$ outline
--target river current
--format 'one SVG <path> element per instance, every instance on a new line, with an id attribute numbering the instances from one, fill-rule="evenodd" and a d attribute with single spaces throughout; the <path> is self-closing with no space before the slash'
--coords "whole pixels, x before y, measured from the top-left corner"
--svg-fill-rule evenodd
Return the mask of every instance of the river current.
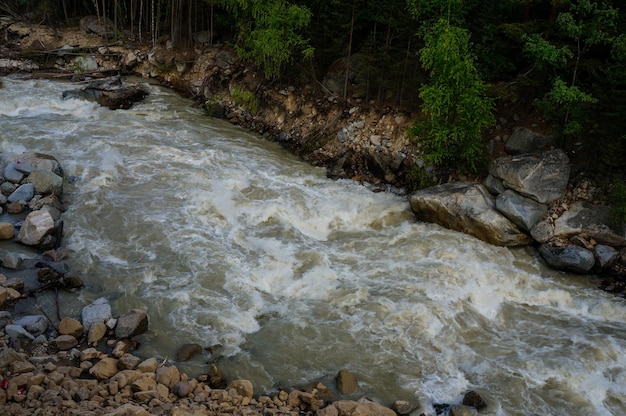
<path id="1" fill-rule="evenodd" d="M 324 170 L 304 163 L 276 145 L 242 129 L 205 116 L 172 91 L 151 85 L 148 99 L 129 110 L 112 111 L 82 100 L 61 100 L 61 91 L 79 87 L 58 81 L 2 79 L 0 91 L 0 151 L 15 153 L 34 151 L 54 155 L 66 170 L 64 246 L 74 250 L 69 262 L 87 284 L 79 295 L 66 296 L 62 303 L 66 313 L 79 315 L 81 307 L 102 296 L 110 300 L 115 314 L 139 307 L 148 310 L 153 341 L 141 347 L 138 354 L 172 357 L 181 343 L 222 344 L 217 362 L 227 375 L 253 380 L 257 394 L 318 379 L 329 381 L 343 367 L 357 374 L 364 395 L 389 406 L 394 399 L 409 400 L 431 415 L 433 403 L 458 403 L 468 389 L 479 391 L 490 404 L 484 415 L 626 415 L 626 301 L 600 291 L 584 277 L 548 270 L 532 250 L 495 247 L 435 225 L 416 222 L 405 197 L 390 193 L 376 193 L 352 181 L 326 179 Z M 201 356 L 183 366 L 189 373 L 206 371 L 209 356 Z"/>

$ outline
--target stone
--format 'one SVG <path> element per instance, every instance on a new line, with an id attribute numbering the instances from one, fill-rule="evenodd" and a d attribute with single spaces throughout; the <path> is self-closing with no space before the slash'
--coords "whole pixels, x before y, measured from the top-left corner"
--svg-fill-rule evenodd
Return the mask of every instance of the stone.
<path id="1" fill-rule="evenodd" d="M 151 416 L 150 412 L 141 407 L 141 406 L 129 403 L 127 403 L 112 411 L 104 414 L 103 416 Z"/>
<path id="2" fill-rule="evenodd" d="M 495 200 L 483 185 L 469 182 L 457 182 L 435 186 L 417 191 L 409 197 L 411 208 L 418 220 L 435 223 L 450 229 L 471 235 L 491 244 L 501 246 L 520 246 L 529 244 L 531 240 L 529 236 L 522 232 L 516 225 L 495 209 Z"/>
<path id="3" fill-rule="evenodd" d="M 569 209 L 554 221 L 554 236 L 561 238 L 568 239 L 574 235 L 578 234 L 588 240 L 592 239 L 599 243 L 614 246 L 622 246 L 626 245 L 626 240 L 613 229 L 609 225 L 611 221 L 610 211 L 609 207 L 591 204 L 583 201 L 576 201 L 570 205 Z"/>
<path id="4" fill-rule="evenodd" d="M 495 204 L 496 209 L 511 221 L 523 230 L 528 231 L 547 213 L 547 205 L 539 203 L 529 198 L 523 196 L 511 190 L 507 190 L 497 196 Z"/>
<path id="5" fill-rule="evenodd" d="M 601 244 L 597 244 L 593 249 L 594 256 L 596 261 L 596 265 L 600 270 L 604 270 L 608 269 L 616 263 L 619 258 L 619 252 L 613 247 Z"/>
<path id="6" fill-rule="evenodd" d="M 46 235 L 50 234 L 55 229 L 54 220 L 48 211 L 33 211 L 27 216 L 22 226 L 18 235 L 17 241 L 23 244 L 34 246 L 40 244 Z"/>
<path id="7" fill-rule="evenodd" d="M 356 392 L 360 390 L 356 377 L 354 374 L 347 370 L 344 369 L 339 371 L 338 375 L 336 377 L 336 384 L 337 390 L 340 394 L 344 395 L 348 395 Z"/>
<path id="8" fill-rule="evenodd" d="M 171 390 L 173 394 L 180 398 L 188 396 L 190 392 L 190 386 L 189 382 L 185 381 L 180 381 L 176 383 L 175 383 Z"/>
<path id="9" fill-rule="evenodd" d="M 24 178 L 25 174 L 16 168 L 16 164 L 13 162 L 6 165 L 3 172 L 3 176 L 5 180 L 15 184 L 19 184 Z"/>
<path id="10" fill-rule="evenodd" d="M 31 183 L 34 187 L 35 192 L 39 194 L 46 195 L 52 194 L 60 197 L 63 193 L 63 178 L 49 170 L 35 170 L 25 180 L 26 183 Z"/>
<path id="11" fill-rule="evenodd" d="M 126 354 L 119 358 L 118 367 L 123 370 L 124 369 L 128 369 L 132 370 L 136 368 L 140 363 L 142 361 L 140 358 L 128 353 L 126 353 Z"/>
<path id="12" fill-rule="evenodd" d="M 491 194 L 496 195 L 503 193 L 506 189 L 502 183 L 502 181 L 496 178 L 491 175 L 488 175 L 483 182 L 483 184 Z"/>
<path id="13" fill-rule="evenodd" d="M 49 326 L 49 322 L 45 316 L 41 315 L 29 315 L 14 319 L 13 324 L 21 326 L 34 336 L 37 336 L 46 332 Z"/>
<path id="14" fill-rule="evenodd" d="M 574 245 L 572 245 L 565 247 L 551 247 L 543 243 L 539 248 L 539 252 L 548 265 L 555 269 L 570 271 L 576 273 L 587 273 L 594 267 L 595 263 L 594 254 L 585 248 Z"/>
<path id="15" fill-rule="evenodd" d="M 59 335 L 55 340 L 55 344 L 59 350 L 64 351 L 69 350 L 77 345 L 78 343 L 77 339 L 74 336 L 70 335 Z"/>
<path id="16" fill-rule="evenodd" d="M 403 400 L 397 400 L 392 403 L 392 408 L 397 414 L 402 415 L 407 415 L 411 413 L 416 407 L 417 406 L 412 405 L 409 401 Z"/>
<path id="17" fill-rule="evenodd" d="M 168 387 L 168 388 L 172 388 L 176 383 L 180 381 L 180 373 L 177 367 L 173 366 L 166 367 L 161 367 L 156 370 L 156 381 Z"/>
<path id="18" fill-rule="evenodd" d="M 83 325 L 86 330 L 90 330 L 92 325 L 97 322 L 103 323 L 112 317 L 111 311 L 111 307 L 107 300 L 103 298 L 99 298 L 91 304 L 84 307 L 81 312 L 81 320 Z"/>
<path id="19" fill-rule="evenodd" d="M 26 357 L 24 355 L 17 352 L 11 348 L 4 348 L 0 353 L 0 369 L 5 368 L 15 362 L 21 361 L 25 361 Z"/>
<path id="20" fill-rule="evenodd" d="M 7 204 L 7 213 L 10 214 L 19 214 L 23 212 L 25 208 L 24 207 L 20 202 L 16 201 Z"/>
<path id="21" fill-rule="evenodd" d="M 137 367 L 137 371 L 146 373 L 155 372 L 158 366 L 158 362 L 157 362 L 156 358 L 149 358 L 141 362 Z"/>
<path id="22" fill-rule="evenodd" d="M 102 358 L 103 353 L 102 353 L 94 348 L 87 348 L 81 352 L 80 359 L 81 361 L 85 361 L 89 360 L 98 359 Z"/>
<path id="23" fill-rule="evenodd" d="M 33 198 L 35 194 L 35 189 L 33 184 L 27 183 L 21 185 L 7 197 L 7 201 L 11 203 L 21 201 L 29 202 Z"/>
<path id="24" fill-rule="evenodd" d="M 5 334 L 9 336 L 9 338 L 15 339 L 24 338 L 31 340 L 33 340 L 36 338 L 32 335 L 25 329 L 21 325 L 10 324 L 5 326 L 4 330 Z"/>
<path id="25" fill-rule="evenodd" d="M 480 394 L 474 391 L 468 391 L 464 396 L 462 403 L 464 405 L 473 407 L 479 411 L 484 409 L 487 407 L 487 403 L 484 400 Z"/>
<path id="26" fill-rule="evenodd" d="M 148 377 L 142 377 L 136 380 L 137 381 L 132 382 L 131 387 L 134 392 L 155 390 L 156 388 L 156 383 L 157 383 L 154 378 Z"/>
<path id="27" fill-rule="evenodd" d="M 554 228 L 552 224 L 548 221 L 544 219 L 537 222 L 530 230 L 530 234 L 534 240 L 540 243 L 546 243 L 551 240 L 554 236 Z"/>
<path id="28" fill-rule="evenodd" d="M 0 222 L 0 240 L 4 240 L 11 239 L 15 237 L 15 229 L 13 224 L 5 222 Z"/>
<path id="29" fill-rule="evenodd" d="M 544 136 L 522 127 L 515 127 L 507 140 L 506 139 L 505 148 L 508 155 L 516 155 L 541 152 L 546 146 L 553 144 L 554 140 L 551 136 Z"/>
<path id="30" fill-rule="evenodd" d="M 9 293 L 8 289 L 4 287 L 0 287 L 0 305 L 3 305 L 9 298 Z"/>
<path id="31" fill-rule="evenodd" d="M 245 398 L 252 399 L 254 391 L 253 392 L 253 387 L 252 383 L 248 380 L 243 380 L 234 380 L 228 385 L 227 390 L 233 389 L 237 391 L 238 394 Z"/>
<path id="32" fill-rule="evenodd" d="M 118 359 L 107 357 L 102 359 L 92 367 L 89 371 L 89 373 L 100 380 L 108 379 L 118 373 L 117 363 Z"/>
<path id="33" fill-rule="evenodd" d="M 454 405 L 450 407 L 449 415 L 452 416 L 477 416 L 479 412 L 475 408 L 463 405 Z"/>
<path id="34" fill-rule="evenodd" d="M 176 361 L 186 361 L 202 351 L 202 347 L 196 343 L 188 343 L 181 346 L 176 353 L 175 357 Z"/>
<path id="35" fill-rule="evenodd" d="M 489 167 L 489 174 L 501 180 L 504 186 L 541 203 L 549 203 L 559 198 L 564 192 L 569 180 L 570 168 L 569 158 L 562 150 L 557 149 L 538 155 L 529 155 L 504 157 L 493 160 Z"/>
<path id="36" fill-rule="evenodd" d="M 63 335 L 70 335 L 76 338 L 78 338 L 82 335 L 84 328 L 82 324 L 78 321 L 70 317 L 66 317 L 61 320 L 58 326 L 59 333 Z"/>
<path id="37" fill-rule="evenodd" d="M 134 309 L 119 317 L 117 323 L 115 330 L 115 334 L 117 338 L 130 338 L 134 336 L 139 335 L 147 331 L 148 327 L 148 320 L 147 313 L 141 309 Z"/>
<path id="38" fill-rule="evenodd" d="M 105 335 L 107 330 L 107 326 L 102 322 L 96 322 L 91 325 L 91 327 L 88 332 L 88 345 L 95 345 L 103 339 Z"/>
<path id="39" fill-rule="evenodd" d="M 379 416 L 397 416 L 394 411 L 375 402 L 365 399 L 361 399 L 358 401 L 351 401 L 345 400 L 333 402 L 332 406 L 334 406 L 338 411 L 338 415 Z"/>

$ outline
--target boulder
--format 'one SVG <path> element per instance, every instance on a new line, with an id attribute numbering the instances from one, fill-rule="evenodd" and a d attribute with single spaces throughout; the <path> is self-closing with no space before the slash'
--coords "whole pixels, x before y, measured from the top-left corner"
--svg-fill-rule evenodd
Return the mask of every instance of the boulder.
<path id="1" fill-rule="evenodd" d="M 605 206 L 595 205 L 582 201 L 575 201 L 554 223 L 554 236 L 566 239 L 575 235 L 579 235 L 588 240 L 592 239 L 599 243 L 614 246 L 622 246 L 626 245 L 626 239 L 609 226 L 611 220 L 609 207 Z"/>
<path id="2" fill-rule="evenodd" d="M 557 149 L 538 155 L 529 155 L 504 157 L 493 160 L 489 167 L 489 173 L 494 177 L 502 180 L 503 184 L 506 188 L 512 189 L 541 203 L 548 203 L 559 198 L 564 192 L 569 180 L 570 168 L 569 158 L 562 150 Z"/>
<path id="3" fill-rule="evenodd" d="M 554 236 L 554 227 L 547 219 L 543 219 L 536 223 L 530 230 L 530 234 L 534 240 L 540 243 L 545 243 L 551 240 Z"/>
<path id="4" fill-rule="evenodd" d="M 117 338 L 129 338 L 146 332 L 148 328 L 148 320 L 147 313 L 141 309 L 134 309 L 119 317 L 117 323 L 115 330 L 115 334 Z"/>
<path id="5" fill-rule="evenodd" d="M 78 339 L 82 334 L 84 329 L 82 324 L 76 320 L 69 317 L 64 317 L 60 322 L 58 326 L 59 333 L 63 335 L 70 335 Z"/>
<path id="6" fill-rule="evenodd" d="M 109 108 L 113 110 L 120 109 L 128 109 L 135 103 L 140 101 L 148 95 L 147 91 L 139 86 L 135 85 L 124 85 L 120 77 L 116 77 L 103 80 L 94 81 L 84 88 L 77 90 L 67 90 L 62 93 L 63 99 L 82 99 L 96 102 L 101 105 Z"/>
<path id="7" fill-rule="evenodd" d="M 3 176 L 5 180 L 11 183 L 18 184 L 23 180 L 26 175 L 22 171 L 18 170 L 15 163 L 11 162 L 5 166 L 3 172 Z"/>
<path id="8" fill-rule="evenodd" d="M 515 127 L 510 137 L 506 140 L 505 147 L 507 154 L 512 155 L 516 155 L 534 153 L 539 153 L 547 146 L 553 144 L 554 140 L 551 136 L 544 136 L 522 127 Z"/>
<path id="9" fill-rule="evenodd" d="M 252 383 L 248 380 L 233 380 L 226 389 L 232 389 L 236 390 L 238 394 L 245 398 L 252 399 L 253 395 L 253 387 Z"/>
<path id="10" fill-rule="evenodd" d="M 574 245 L 570 245 L 565 247 L 551 247 L 543 243 L 539 248 L 539 253 L 549 266 L 555 269 L 569 271 L 576 273 L 587 273 L 592 270 L 595 264 L 595 258 L 593 253 L 588 249 Z"/>
<path id="11" fill-rule="evenodd" d="M 496 197 L 495 208 L 515 224 L 523 230 L 528 231 L 547 213 L 547 206 L 525 197 L 511 190 L 507 190 Z"/>
<path id="12" fill-rule="evenodd" d="M 506 189 L 503 184 L 501 180 L 496 178 L 491 175 L 487 175 L 487 176 L 483 182 L 483 185 L 488 189 L 491 194 L 496 195 L 503 193 Z"/>
<path id="13" fill-rule="evenodd" d="M 156 381 L 161 384 L 165 385 L 166 387 L 171 388 L 178 382 L 180 381 L 180 373 L 177 367 L 173 366 L 168 366 L 166 367 L 159 367 L 156 371 Z"/>
<path id="14" fill-rule="evenodd" d="M 32 335 L 25 329 L 22 326 L 14 324 L 10 324 L 5 326 L 4 331 L 6 335 L 13 339 L 24 338 L 31 340 L 31 341 L 36 338 Z"/>
<path id="15" fill-rule="evenodd" d="M 89 373 L 100 380 L 107 379 L 113 376 L 118 373 L 117 364 L 118 360 L 110 357 L 106 357 L 101 360 L 92 367 L 89 371 Z"/>
<path id="16" fill-rule="evenodd" d="M 362 416 L 396 416 L 396 413 L 391 409 L 383 406 L 375 402 L 363 398 L 358 401 L 351 401 L 345 400 L 333 402 L 332 406 L 336 408 L 338 412 L 338 416 L 351 416 L 355 415 Z"/>
<path id="17" fill-rule="evenodd" d="M 46 195 L 52 194 L 58 196 L 63 194 L 63 178 L 49 170 L 35 170 L 26 178 L 25 182 L 33 184 L 36 193 Z"/>
<path id="18" fill-rule="evenodd" d="M 55 343 L 58 349 L 62 351 L 65 351 L 70 349 L 74 347 L 78 344 L 77 338 L 71 335 L 60 335 L 55 339 Z"/>
<path id="19" fill-rule="evenodd" d="M 54 220 L 48 211 L 40 211 L 42 210 L 32 212 L 27 216 L 18 234 L 17 241 L 23 244 L 34 246 L 42 243 L 45 237 L 53 231 L 55 227 Z"/>
<path id="20" fill-rule="evenodd" d="M 340 394 L 344 395 L 348 395 L 356 392 L 360 390 L 360 388 L 356 376 L 348 370 L 343 369 L 339 371 L 338 375 L 336 377 L 336 384 L 337 390 Z"/>
<path id="21" fill-rule="evenodd" d="M 90 327 L 88 333 L 88 345 L 95 345 L 103 339 L 105 335 L 107 330 L 107 326 L 102 322 L 93 322 Z"/>
<path id="22" fill-rule="evenodd" d="M 40 335 L 46 332 L 48 328 L 49 323 L 46 317 L 42 315 L 29 315 L 14 319 L 13 323 L 22 327 L 30 333 L 31 335 L 36 336 Z"/>
<path id="23" fill-rule="evenodd" d="M 176 361 L 186 361 L 202 351 L 202 347 L 196 343 L 188 343 L 181 346 L 177 351 L 175 357 Z"/>
<path id="24" fill-rule="evenodd" d="M 531 240 L 529 236 L 524 233 L 513 223 L 495 209 L 495 201 L 484 186 L 480 184 L 465 182 L 457 182 L 440 185 L 415 192 L 410 198 L 410 205 L 418 220 L 435 223 L 451 229 L 472 235 L 488 243 L 501 246 L 520 246 L 529 244 Z"/>
<path id="25" fill-rule="evenodd" d="M 595 258 L 596 262 L 596 266 L 601 270 L 605 270 L 609 268 L 615 264 L 619 258 L 619 252 L 613 247 L 601 244 L 597 244 L 593 249 L 593 251 Z"/>

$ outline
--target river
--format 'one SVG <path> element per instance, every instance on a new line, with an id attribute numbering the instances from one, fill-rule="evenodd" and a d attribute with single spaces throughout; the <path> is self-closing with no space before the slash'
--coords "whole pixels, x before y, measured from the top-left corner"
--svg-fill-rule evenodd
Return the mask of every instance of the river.
<path id="1" fill-rule="evenodd" d="M 17 154 L 29 150 L 55 155 L 66 171 L 64 245 L 74 251 L 68 261 L 87 284 L 79 295 L 63 296 L 64 313 L 78 315 L 82 306 L 104 296 L 118 314 L 133 308 L 147 309 L 153 341 L 140 347 L 137 355 L 171 357 L 182 343 L 222 344 L 218 364 L 228 376 L 253 380 L 257 394 L 322 378 L 328 382 L 343 367 L 356 374 L 365 395 L 388 406 L 397 398 L 419 404 L 418 410 L 433 414 L 433 403 L 458 403 L 467 390 L 475 389 L 489 401 L 484 415 L 626 415 L 626 301 L 596 289 L 587 278 L 548 270 L 532 250 L 495 247 L 431 224 L 415 222 L 406 198 L 393 193 L 376 193 L 352 181 L 326 179 L 324 169 L 310 166 L 269 141 L 218 119 L 211 119 L 169 90 L 152 85 L 147 100 L 129 110 L 112 111 L 82 100 L 61 100 L 61 91 L 78 87 L 60 81 L 0 79 L 0 150 Z M 206 371 L 209 356 L 201 356 L 184 366 L 190 373 Z"/>

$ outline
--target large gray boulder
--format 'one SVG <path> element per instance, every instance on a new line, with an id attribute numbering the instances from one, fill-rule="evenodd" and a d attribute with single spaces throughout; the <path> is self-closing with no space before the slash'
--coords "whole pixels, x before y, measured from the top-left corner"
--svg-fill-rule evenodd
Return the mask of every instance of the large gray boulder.
<path id="1" fill-rule="evenodd" d="M 507 190 L 496 197 L 496 209 L 523 230 L 528 231 L 547 213 L 547 206 L 510 190 Z"/>
<path id="2" fill-rule="evenodd" d="M 23 244 L 28 245 L 35 246 L 41 243 L 45 237 L 53 231 L 55 227 L 54 221 L 50 213 L 46 210 L 32 211 L 26 218 L 19 232 L 17 241 Z"/>
<path id="3" fill-rule="evenodd" d="M 515 127 L 510 137 L 505 141 L 505 149 L 508 155 L 517 155 L 541 152 L 545 147 L 553 143 L 554 139 L 551 137 L 542 135 L 534 132 L 523 127 Z"/>
<path id="4" fill-rule="evenodd" d="M 569 209 L 562 214 L 554 223 L 554 237 L 567 239 L 575 235 L 579 235 L 587 240 L 594 240 L 598 243 L 614 246 L 622 246 L 626 245 L 626 239 L 609 226 L 611 223 L 610 210 L 608 206 L 595 205 L 582 201 L 577 201 L 570 205 Z"/>
<path id="5" fill-rule="evenodd" d="M 543 243 L 539 248 L 539 253 L 549 266 L 555 269 L 569 271 L 577 273 L 587 273 L 591 271 L 595 264 L 595 258 L 593 253 L 585 248 L 575 245 L 571 245 L 564 247 L 551 247 Z"/>
<path id="6" fill-rule="evenodd" d="M 46 195 L 51 194 L 59 196 L 63 194 L 63 178 L 50 170 L 35 170 L 26 178 L 25 182 L 34 186 L 35 193 Z"/>
<path id="7" fill-rule="evenodd" d="M 409 198 L 411 207 L 418 220 L 435 223 L 450 229 L 472 235 L 488 243 L 501 246 L 517 246 L 526 245 L 531 242 L 530 237 L 521 231 L 516 225 L 495 209 L 494 199 L 483 185 L 469 182 L 458 182 L 445 184 L 417 191 Z"/>
<path id="8" fill-rule="evenodd" d="M 568 183 L 570 171 L 569 157 L 561 150 L 557 149 L 538 155 L 510 156 L 496 159 L 489 165 L 489 173 L 494 177 L 502 180 L 505 187 L 516 191 L 541 203 L 549 203 L 559 198 L 564 192 Z"/>
<path id="9" fill-rule="evenodd" d="M 148 320 L 147 313 L 141 309 L 134 309 L 122 315 L 118 318 L 117 325 L 115 329 L 115 336 L 120 339 L 129 338 L 146 332 L 148 328 Z"/>

